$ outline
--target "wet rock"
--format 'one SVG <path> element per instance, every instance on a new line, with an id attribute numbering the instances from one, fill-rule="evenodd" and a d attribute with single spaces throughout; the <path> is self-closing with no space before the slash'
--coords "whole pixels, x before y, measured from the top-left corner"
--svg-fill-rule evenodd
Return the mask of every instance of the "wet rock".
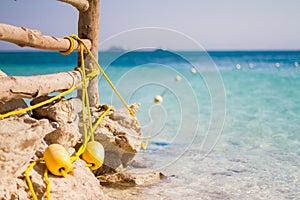
<path id="1" fill-rule="evenodd" d="M 106 173 L 119 171 L 127 167 L 132 161 L 135 155 L 140 149 L 142 140 L 142 136 L 141 129 L 136 123 L 136 118 L 130 115 L 130 114 L 126 108 L 121 108 L 123 109 L 113 110 L 106 115 L 103 119 L 100 124 L 95 131 L 95 140 L 99 142 L 104 146 L 105 152 L 105 158 L 103 167 L 102 167 L 95 172 L 96 175 L 100 175 Z M 93 115 L 96 121 L 101 115 L 105 110 L 108 106 L 101 106 L 102 109 L 94 110 Z M 137 111 L 139 105 L 134 103 L 131 107 L 133 111 Z M 81 129 L 82 131 L 82 124 Z"/>
<path id="2" fill-rule="evenodd" d="M 11 117 L 0 120 L 0 174 L 1 178 L 0 193 L 0 198 L 10 199 L 14 196 L 17 187 L 15 178 L 25 171 L 26 165 L 34 155 L 37 149 L 39 149 L 43 139 L 46 134 L 53 131 L 53 129 L 48 120 L 45 119 L 41 120 L 37 120 L 30 117 L 26 115 L 22 116 L 23 117 L 15 116 Z"/>
<path id="3" fill-rule="evenodd" d="M 0 72 L 0 77 L 6 77 L 7 75 L 8 74 L 4 73 L 1 69 Z"/>
<path id="4" fill-rule="evenodd" d="M 114 184 L 112 185 L 129 186 L 146 186 L 155 183 L 165 177 L 164 173 L 158 172 L 151 172 L 143 170 L 127 170 L 129 171 L 117 172 L 119 173 L 108 174 L 102 175 L 99 179 L 102 185 L 109 185 Z"/>

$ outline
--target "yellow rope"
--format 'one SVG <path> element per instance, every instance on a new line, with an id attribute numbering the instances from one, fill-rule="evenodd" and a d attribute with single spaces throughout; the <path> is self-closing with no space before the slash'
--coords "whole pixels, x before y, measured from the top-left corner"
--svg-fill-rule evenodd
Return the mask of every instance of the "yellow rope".
<path id="1" fill-rule="evenodd" d="M 98 175 L 100 176 L 96 176 L 97 179 L 105 177 L 102 175 Z"/>
<path id="2" fill-rule="evenodd" d="M 68 177 L 67 176 L 67 174 L 64 169 L 61 169 L 60 171 L 64 178 Z"/>
<path id="3" fill-rule="evenodd" d="M 135 117 L 135 115 L 131 108 L 128 105 L 119 92 L 113 84 L 102 68 L 89 49 L 83 41 L 76 35 L 72 35 L 67 37 L 70 41 L 71 47 L 74 42 L 73 39 L 75 39 L 79 42 L 80 42 L 81 53 L 81 57 L 83 65 L 84 67 L 84 59 L 82 45 L 83 45 L 88 52 L 91 57 L 96 64 L 98 68 L 98 70 L 94 70 L 90 73 L 87 76 L 86 80 L 88 80 L 99 74 L 99 70 L 100 71 L 119 98 L 124 105 L 133 117 Z M 84 84 L 85 86 L 85 84 L 84 80 L 82 82 L 73 87 L 66 91 L 61 93 L 58 95 L 50 99 L 43 102 L 41 102 L 33 106 L 19 110 L 15 111 L 12 111 L 4 114 L 0 114 L 0 118 L 3 118 L 23 113 L 37 108 L 44 105 L 48 104 L 71 92 L 75 89 Z M 136 118 L 136 122 L 138 126 L 140 125 L 138 120 Z M 87 87 L 82 87 L 85 88 Z"/>
<path id="4" fill-rule="evenodd" d="M 127 109 L 132 116 L 135 117 L 135 115 L 131 108 L 128 105 L 119 92 L 111 81 L 102 68 L 96 59 L 93 55 L 92 53 L 83 41 L 76 35 L 71 35 L 71 37 L 72 37 L 78 41 L 80 41 L 82 43 L 89 54 L 94 62 L 97 66 L 99 70 L 102 74 L 111 87 L 117 95 L 123 104 Z M 139 127 L 140 126 L 139 122 L 136 118 L 136 123 Z"/>
<path id="5" fill-rule="evenodd" d="M 92 132 L 94 132 L 98 126 L 101 122 L 101 121 L 104 117 L 104 116 L 108 114 L 108 113 L 113 107 L 114 106 L 110 106 L 99 118 L 95 124 L 92 129 Z"/>
<path id="6" fill-rule="evenodd" d="M 141 146 L 143 150 L 146 150 L 148 145 L 151 134 L 151 132 L 152 126 L 148 132 L 147 137 L 145 142 L 142 142 Z"/>
<path id="7" fill-rule="evenodd" d="M 68 55 L 68 54 L 72 53 L 75 47 L 75 42 L 73 38 L 69 36 L 68 36 L 64 37 L 64 38 L 69 40 L 70 44 L 69 48 L 67 49 L 69 50 L 64 51 L 60 51 L 60 53 L 64 55 Z"/>
<path id="8" fill-rule="evenodd" d="M 51 98 L 45 101 L 41 102 L 37 104 L 23 109 L 9 112 L 4 114 L 0 114 L 0 118 L 3 118 L 8 117 L 13 115 L 17 115 L 22 113 L 27 112 L 42 106 L 50 103 L 60 98 L 65 95 L 70 93 L 75 89 L 81 86 L 83 84 L 81 83 L 80 83 L 75 86 L 67 90 L 66 91 L 59 94 L 58 95 Z"/>
<path id="9" fill-rule="evenodd" d="M 47 166 L 44 173 L 44 179 L 46 184 L 46 188 L 47 200 L 50 200 L 50 187 L 51 183 L 48 177 L 48 171 Z"/>
<path id="10" fill-rule="evenodd" d="M 93 164 L 86 163 L 85 166 L 90 168 L 91 166 L 92 168 Z"/>
<path id="11" fill-rule="evenodd" d="M 94 132 L 101 122 L 101 121 L 108 113 L 114 106 L 111 106 L 101 115 L 93 127 L 92 122 L 92 118 L 86 82 L 96 76 L 101 72 L 109 84 L 132 116 L 135 117 L 135 114 L 127 104 L 113 84 L 103 70 L 89 49 L 83 41 L 76 35 L 72 35 L 65 38 L 70 41 L 70 48 L 66 51 L 60 53 L 66 55 L 70 53 L 74 50 L 75 43 L 74 40 L 78 40 L 80 50 L 81 68 L 77 68 L 81 73 L 82 77 L 82 81 L 75 86 L 53 97 L 48 100 L 41 102 L 33 106 L 20 110 L 9 112 L 5 114 L 0 114 L 0 118 L 4 118 L 13 115 L 24 113 L 50 103 L 73 91 L 75 89 L 82 86 L 82 114 L 83 122 L 84 138 L 84 142 L 78 150 L 75 155 L 70 158 L 72 163 L 79 158 L 80 155 L 85 151 L 87 143 L 91 138 L 92 142 L 94 139 Z M 93 60 L 97 64 L 98 69 L 92 69 L 87 75 L 84 62 L 83 47 L 85 48 Z M 37 162 L 45 159 L 41 158 L 29 164 L 31 165 L 25 170 L 26 180 L 28 184 L 29 189 L 32 194 L 34 200 L 38 200 L 34 190 L 31 180 L 29 176 L 29 171 L 35 166 Z M 47 199 L 50 200 L 50 181 L 48 177 L 48 171 L 47 167 L 44 173 L 44 178 L 47 186 L 46 187 Z M 89 130 L 88 132 L 85 105 L 87 110 L 89 125 Z M 63 170 L 60 171 L 65 178 L 68 174 Z M 146 144 L 141 146 L 146 148 L 148 141 L 146 141 Z M 139 127 L 139 121 L 136 118 L 136 123 Z M 149 139 L 149 132 L 148 137 Z"/>
<path id="12" fill-rule="evenodd" d="M 94 133 L 92 131 L 92 118 L 90 106 L 89 102 L 89 98 L 87 88 L 85 81 L 86 78 L 85 69 L 84 61 L 83 50 L 81 51 L 82 67 L 82 75 L 84 83 L 83 92 L 84 94 L 85 92 L 85 97 L 86 98 L 82 97 L 82 101 L 85 101 L 85 103 L 87 107 L 88 118 L 89 124 L 89 131 L 90 129 L 89 135 L 91 136 L 91 140 L 94 141 Z"/>
<path id="13" fill-rule="evenodd" d="M 86 89 L 86 76 L 85 72 L 84 59 L 83 52 L 82 43 L 80 43 L 80 57 L 82 61 L 81 63 L 82 65 L 82 69 L 78 68 L 82 75 L 82 81 L 83 85 L 82 94 L 82 114 L 83 124 L 84 138 L 84 142 L 78 150 L 76 154 L 70 158 L 72 163 L 79 158 L 79 157 L 85 150 L 87 143 L 88 142 L 90 138 L 90 134 L 88 135 L 86 118 L 85 105 L 86 101 L 88 101 L 88 96 L 86 99 L 86 95 L 88 95 Z M 90 110 L 87 111 L 90 112 Z"/>
<path id="14" fill-rule="evenodd" d="M 149 142 L 149 138 L 150 139 L 153 126 L 153 121 L 151 118 L 151 121 L 148 132 L 147 136 L 146 141 L 141 143 L 141 148 L 145 151 L 147 148 Z"/>
<path id="15" fill-rule="evenodd" d="M 41 159 L 38 159 L 32 162 L 25 171 L 25 175 L 28 186 L 34 200 L 37 200 L 37 197 L 33 187 L 32 182 L 29 175 L 29 171 L 33 169 L 33 168 L 37 163 L 38 162 L 43 160 L 43 158 L 39 158 Z"/>
<path id="16" fill-rule="evenodd" d="M 84 142 L 80 147 L 75 155 L 71 157 L 71 162 L 73 162 L 79 158 L 85 150 L 88 140 L 89 142 L 90 136 L 90 135 L 86 137 Z M 93 131 L 94 132 L 100 123 L 101 121 L 108 113 L 113 107 L 114 106 L 110 106 L 99 118 L 95 124 L 92 129 Z"/>

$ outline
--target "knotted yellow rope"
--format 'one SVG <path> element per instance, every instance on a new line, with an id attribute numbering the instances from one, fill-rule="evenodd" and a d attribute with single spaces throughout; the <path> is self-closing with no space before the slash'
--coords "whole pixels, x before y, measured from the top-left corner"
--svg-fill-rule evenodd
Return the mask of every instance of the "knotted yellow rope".
<path id="1" fill-rule="evenodd" d="M 86 150 L 87 143 L 90 139 L 90 137 L 93 142 L 94 138 L 94 132 L 101 121 L 108 112 L 114 107 L 111 106 L 101 115 L 93 127 L 92 123 L 92 119 L 87 89 L 86 82 L 96 76 L 101 72 L 111 87 L 132 116 L 135 117 L 135 115 L 131 108 L 129 107 L 121 95 L 108 77 L 84 42 L 76 35 L 72 35 L 65 38 L 70 41 L 70 48 L 66 51 L 60 53 L 66 55 L 70 53 L 74 50 L 75 39 L 80 44 L 80 51 L 81 67 L 79 70 L 82 76 L 82 81 L 78 84 L 70 89 L 55 96 L 48 100 L 41 102 L 40 103 L 21 110 L 9 112 L 5 114 L 0 114 L 0 118 L 8 117 L 8 116 L 20 114 L 34 109 L 52 102 L 71 92 L 78 87 L 82 86 L 82 114 L 83 122 L 84 138 L 84 142 L 78 150 L 75 155 L 70 158 L 72 163 L 79 158 L 79 156 Z M 98 70 L 93 69 L 90 73 L 86 74 L 83 51 L 84 47 L 98 68 Z M 36 162 L 44 161 L 44 158 L 40 158 L 30 164 L 28 168 L 26 169 L 25 174 L 29 189 L 32 194 L 34 200 L 37 200 L 37 197 L 33 188 L 32 183 L 29 176 L 29 171 L 38 163 Z M 44 174 L 44 178 L 46 183 L 46 189 L 47 199 L 50 200 L 50 181 L 48 177 L 48 171 L 47 167 Z M 86 115 L 85 106 L 88 114 L 89 128 L 89 132 L 88 132 Z M 142 142 L 142 148 L 145 149 L 148 143 L 148 138 L 145 145 Z M 62 174 L 65 178 L 68 175 L 62 169 Z M 136 118 L 136 123 L 139 127 L 139 121 Z"/>
<path id="2" fill-rule="evenodd" d="M 64 37 L 64 38 L 69 40 L 70 44 L 69 49 L 65 51 L 60 51 L 60 53 L 64 55 L 68 55 L 68 54 L 72 53 L 75 47 L 75 43 L 74 39 L 70 36 L 68 36 Z"/>
<path id="3" fill-rule="evenodd" d="M 80 40 L 80 57 L 82 65 L 80 71 L 82 75 L 82 81 L 74 87 L 73 87 L 66 91 L 48 100 L 22 110 L 14 111 L 3 115 L 0 117 L 7 117 L 13 115 L 22 113 L 34 109 L 52 102 L 57 99 L 71 92 L 76 88 L 80 87 L 82 84 L 82 114 L 83 118 L 84 138 L 85 140 L 83 145 L 79 149 L 75 155 L 70 158 L 72 163 L 85 151 L 86 145 L 90 138 L 94 139 L 94 132 L 97 127 L 106 114 L 114 107 L 110 106 L 99 118 L 94 126 L 92 126 L 92 120 L 87 89 L 86 82 L 95 76 L 99 74 L 98 70 L 97 72 L 93 71 L 86 76 L 86 71 L 84 63 L 83 48 L 84 43 Z M 34 200 L 38 200 L 32 184 L 31 180 L 29 176 L 29 171 L 38 163 L 36 162 L 44 161 L 44 158 L 40 158 L 29 165 L 25 172 L 26 180 L 28 184 L 29 189 L 32 194 Z M 46 183 L 46 189 L 47 199 L 50 200 L 50 181 L 48 177 L 48 169 L 46 168 L 44 175 L 44 179 Z M 87 107 L 90 133 L 88 134 L 86 119 L 85 107 Z M 74 41 L 73 37 L 67 37 L 72 45 L 74 46 Z M 65 178 L 68 174 L 63 170 L 60 171 Z M 67 52 L 63 52 L 63 54 L 68 54 Z M 70 47 L 70 49 L 74 48 L 74 47 Z"/>

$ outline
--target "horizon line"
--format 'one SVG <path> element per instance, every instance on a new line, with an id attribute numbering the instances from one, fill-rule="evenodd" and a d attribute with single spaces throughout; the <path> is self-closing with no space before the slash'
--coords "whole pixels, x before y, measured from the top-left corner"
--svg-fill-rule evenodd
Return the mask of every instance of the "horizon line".
<path id="1" fill-rule="evenodd" d="M 300 51 L 300 49 L 217 49 L 197 50 L 193 50 L 185 49 L 181 50 L 175 49 L 166 49 L 156 48 L 158 49 L 144 50 L 130 50 L 132 49 L 125 50 L 127 49 L 119 50 L 112 50 L 108 49 L 104 50 L 98 50 L 98 52 L 146 52 L 165 51 L 184 52 L 255 52 L 253 51 L 260 52 L 267 52 L 286 51 L 286 52 L 291 51 L 289 52 L 294 51 L 292 52 Z M 57 51 L 50 50 L 46 50 L 31 48 L 33 49 L 0 49 L 0 53 L 9 52 L 56 52 L 60 53 Z M 73 53 L 76 52 L 78 51 L 74 51 Z"/>

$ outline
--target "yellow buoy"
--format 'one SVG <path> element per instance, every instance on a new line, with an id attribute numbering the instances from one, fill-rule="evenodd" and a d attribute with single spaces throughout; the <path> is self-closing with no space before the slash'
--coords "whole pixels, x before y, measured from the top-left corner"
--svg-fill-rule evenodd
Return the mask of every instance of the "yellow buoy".
<path id="1" fill-rule="evenodd" d="M 48 146 L 44 153 L 44 159 L 47 167 L 52 174 L 59 176 L 64 176 L 71 171 L 72 171 L 72 166 L 69 153 L 66 150 L 62 145 L 56 144 L 52 144 Z"/>
<path id="2" fill-rule="evenodd" d="M 157 103 L 162 103 L 163 101 L 163 97 L 159 95 L 158 95 L 154 98 L 154 102 Z"/>
<path id="3" fill-rule="evenodd" d="M 197 72 L 198 71 L 194 68 L 192 68 L 191 71 L 191 73 L 196 74 Z"/>
<path id="4" fill-rule="evenodd" d="M 90 141 L 92 142 L 87 143 L 87 146 L 85 150 L 82 155 L 82 159 L 86 161 L 88 163 L 93 165 L 90 168 L 91 170 L 95 170 L 101 167 L 104 161 L 104 149 L 101 143 L 94 141 Z"/>
<path id="5" fill-rule="evenodd" d="M 178 75 L 175 77 L 176 82 L 177 81 L 181 81 L 182 79 L 182 77 Z"/>

